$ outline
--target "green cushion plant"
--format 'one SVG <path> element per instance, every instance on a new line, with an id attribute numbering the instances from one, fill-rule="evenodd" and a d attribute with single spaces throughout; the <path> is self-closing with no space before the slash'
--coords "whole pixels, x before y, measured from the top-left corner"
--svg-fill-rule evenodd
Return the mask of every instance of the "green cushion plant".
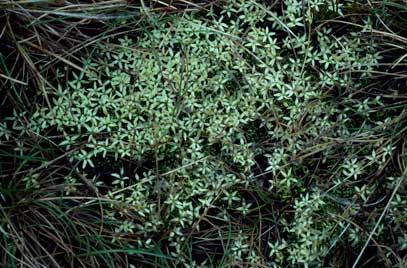
<path id="1" fill-rule="evenodd" d="M 234 268 L 240 261 L 274 266 L 302 264 L 306 267 L 317 267 L 335 242 L 334 237 L 340 233 L 346 221 L 328 221 L 322 217 L 325 208 L 337 204 L 315 185 L 325 182 L 326 178 L 318 178 L 310 188 L 299 174 L 312 175 L 306 158 L 319 152 L 326 156 L 337 152 L 332 140 L 345 142 L 350 137 L 359 135 L 353 131 L 348 115 L 354 110 L 364 116 L 364 107 L 380 105 L 380 98 L 367 98 L 362 104 L 352 100 L 353 95 L 360 87 L 380 58 L 376 47 L 367 36 L 372 24 L 367 18 L 363 30 L 338 34 L 327 25 L 313 28 L 322 8 L 325 14 L 342 15 L 346 7 L 333 1 L 313 0 L 284 0 L 279 7 L 254 1 L 234 0 L 227 3 L 219 13 L 209 9 L 209 21 L 196 14 L 169 15 L 164 18 L 153 15 L 149 17 L 151 24 L 138 38 L 127 36 L 99 45 L 81 74 L 76 71 L 61 71 L 61 77 L 68 77 L 66 83 L 60 83 L 52 97 L 52 107 L 39 107 L 30 120 L 30 130 L 39 134 L 52 127 L 64 137 L 59 144 L 67 150 L 80 147 L 69 156 L 84 172 L 102 158 L 154 162 L 155 168 L 138 175 L 117 167 L 111 175 L 111 182 L 93 180 L 100 189 L 109 189 L 105 197 L 114 201 L 105 214 L 117 222 L 117 239 L 123 239 L 122 233 L 135 233 L 135 246 L 153 247 L 157 241 L 152 239 L 166 230 L 171 252 L 187 268 L 196 261 L 186 253 L 187 233 L 205 228 L 203 219 L 208 215 L 230 223 L 237 213 L 244 218 L 257 206 L 242 194 L 243 190 L 259 184 L 259 174 L 252 173 L 256 155 L 264 155 L 269 161 L 263 175 L 269 177 L 266 190 L 283 201 L 293 200 L 294 216 L 285 215 L 278 221 L 282 228 L 282 237 L 268 240 L 268 254 L 250 246 L 250 235 L 240 230 L 233 236 L 225 262 Z M 391 153 L 392 147 L 378 157 L 375 153 L 381 150 L 379 142 L 367 148 L 372 155 L 367 158 L 356 147 L 347 149 L 343 161 L 332 170 L 335 187 L 357 180 L 364 174 L 367 165 L 383 165 Z M 266 131 L 263 146 L 243 129 L 257 121 Z M 330 92 L 346 92 L 349 102 L 338 104 Z M 360 195 L 368 195 L 368 189 L 358 188 Z M 35 176 L 31 176 L 26 183 L 35 184 Z"/>

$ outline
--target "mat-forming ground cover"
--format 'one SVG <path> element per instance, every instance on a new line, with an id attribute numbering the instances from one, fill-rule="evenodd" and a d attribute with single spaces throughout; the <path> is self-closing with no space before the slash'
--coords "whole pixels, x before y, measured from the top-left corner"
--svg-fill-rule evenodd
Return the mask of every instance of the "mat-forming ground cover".
<path id="1" fill-rule="evenodd" d="M 339 23 L 318 24 L 318 21 L 346 17 L 347 5 L 334 1 L 312 0 L 308 1 L 286 0 L 270 4 L 259 1 L 230 1 L 220 8 L 214 6 L 205 12 L 160 16 L 151 14 L 142 24 L 140 34 L 112 38 L 97 45 L 84 60 L 83 70 L 59 69 L 54 88 L 48 88 L 50 103 L 36 103 L 34 112 L 29 115 L 16 113 L 5 121 L 24 135 L 52 136 L 50 140 L 66 152 L 72 169 L 63 179 L 62 197 L 82 195 L 84 181 L 94 197 L 88 204 L 104 202 L 100 207 L 103 220 L 107 222 L 112 242 L 140 251 L 137 257 L 146 258 L 143 250 L 161 248 L 173 266 L 202 267 L 326 267 L 350 261 L 344 252 L 347 247 L 358 253 L 351 260 L 356 264 L 366 250 L 365 243 L 372 240 L 374 244 L 392 243 L 390 248 L 378 247 L 377 254 L 386 256 L 388 268 L 403 262 L 396 253 L 407 248 L 405 231 L 406 213 L 402 172 L 390 164 L 400 143 L 399 126 L 393 127 L 399 115 L 389 116 L 380 108 L 385 106 L 385 100 L 378 94 L 358 96 L 370 82 L 382 57 L 374 37 L 372 18 L 368 15 L 358 16 L 358 23 L 345 28 Z M 27 188 L 43 188 L 42 172 L 34 171 L 23 178 Z M 385 235 L 391 230 L 396 233 L 396 243 Z M 10 134 L 4 129 L 2 140 Z"/>

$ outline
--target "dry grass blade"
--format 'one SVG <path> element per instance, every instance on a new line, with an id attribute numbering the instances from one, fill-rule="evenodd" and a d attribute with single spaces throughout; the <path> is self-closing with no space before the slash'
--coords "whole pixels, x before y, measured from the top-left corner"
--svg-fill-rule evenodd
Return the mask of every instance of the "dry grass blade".
<path id="1" fill-rule="evenodd" d="M 0 77 L 22 85 L 26 86 L 29 84 L 26 82 L 20 81 L 11 77 L 5 75 L 0 73 Z"/>
<path id="2" fill-rule="evenodd" d="M 383 211 L 380 216 L 371 232 L 370 231 L 369 236 L 360 252 L 352 266 L 352 268 L 354 268 L 358 267 L 358 265 L 362 256 L 370 242 L 375 234 L 377 229 L 381 223 L 384 217 L 388 211 L 391 203 L 399 189 L 402 184 L 406 179 L 406 172 L 404 172 L 404 173 L 399 179 L 397 183 L 395 188 L 394 188 L 392 193 Z"/>

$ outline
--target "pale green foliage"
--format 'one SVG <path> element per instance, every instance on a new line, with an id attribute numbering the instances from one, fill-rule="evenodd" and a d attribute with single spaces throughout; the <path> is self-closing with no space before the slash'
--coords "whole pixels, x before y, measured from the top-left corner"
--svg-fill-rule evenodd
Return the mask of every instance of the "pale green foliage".
<path id="1" fill-rule="evenodd" d="M 10 138 L 10 131 L 7 127 L 6 123 L 5 122 L 1 122 L 0 125 L 0 135 L 1 141 L 8 141 Z"/>
<path id="2" fill-rule="evenodd" d="M 215 16 L 210 23 L 191 15 L 172 15 L 164 21 L 155 19 L 155 25 L 136 39 L 122 37 L 116 45 L 110 43 L 99 47 L 93 60 L 87 65 L 84 73 L 70 72 L 61 74 L 69 77 L 68 82 L 60 84 L 54 93 L 52 108 L 40 107 L 31 119 L 30 128 L 35 132 L 41 133 L 52 126 L 64 136 L 60 145 L 67 150 L 82 145 L 82 149 L 71 154 L 71 162 L 80 161 L 82 168 L 95 167 L 94 159 L 113 155 L 116 159 L 138 160 L 148 158 L 153 161 L 171 160 L 170 164 L 161 167 L 161 176 L 153 171 L 131 178 L 121 169 L 112 174 L 112 188 L 106 197 L 112 199 L 111 211 L 106 213 L 110 218 L 121 222 L 114 231 L 118 233 L 135 233 L 140 246 L 151 247 L 151 237 L 163 230 L 168 230 L 172 254 L 185 264 L 191 263 L 182 252 L 186 237 L 182 231 L 187 228 L 201 229 L 198 219 L 210 209 L 218 211 L 217 217 L 229 221 L 231 209 L 246 216 L 253 205 L 243 199 L 237 189 L 257 181 L 251 171 L 257 151 L 252 141 L 248 140 L 242 128 L 259 117 L 267 130 L 272 147 L 263 149 L 270 162 L 266 172 L 272 174 L 269 191 L 274 192 L 284 200 L 290 197 L 294 190 L 306 191 L 291 159 L 316 145 L 328 142 L 333 138 L 346 140 L 349 135 L 347 113 L 339 110 L 336 103 L 325 96 L 333 88 L 347 90 L 350 94 L 360 85 L 351 79 L 367 76 L 379 59 L 376 49 L 363 35 L 370 27 L 368 20 L 364 31 L 336 36 L 328 26 L 315 29 L 311 37 L 309 28 L 320 8 L 325 8 L 337 15 L 342 14 L 342 5 L 332 1 L 315 0 L 311 1 L 285 0 L 283 16 L 256 1 L 229 1 L 219 16 Z M 331 232 L 336 232 L 334 223 L 323 222 L 318 215 L 327 203 L 317 189 L 311 193 L 304 193 L 295 199 L 295 219 L 291 222 L 282 219 L 285 233 L 291 240 L 269 241 L 270 255 L 275 265 L 291 264 L 317 267 L 332 242 Z M 358 156 L 356 151 L 349 150 L 349 155 L 335 172 L 338 185 L 345 180 L 356 180 L 362 175 L 366 161 L 379 165 L 385 161 L 387 152 L 376 154 L 379 146 L 371 146 L 368 156 Z M 240 232 L 230 244 L 230 263 L 246 262 L 253 263 L 263 258 L 251 247 L 248 236 Z M 367 99 L 362 103 L 353 103 L 362 114 L 380 101 Z M 131 222 L 126 218 L 127 214 L 137 215 L 138 221 Z M 369 190 L 360 188 L 358 191 L 368 199 Z M 75 189 L 74 181 L 71 177 L 68 193 Z M 34 183 L 33 179 L 27 179 L 27 183 Z"/>
<path id="3" fill-rule="evenodd" d="M 40 174 L 38 173 L 30 173 L 22 179 L 24 183 L 25 181 L 26 189 L 30 189 L 35 188 L 33 189 L 38 189 L 40 188 L 40 184 L 39 184 L 38 180 L 37 180 Z"/>

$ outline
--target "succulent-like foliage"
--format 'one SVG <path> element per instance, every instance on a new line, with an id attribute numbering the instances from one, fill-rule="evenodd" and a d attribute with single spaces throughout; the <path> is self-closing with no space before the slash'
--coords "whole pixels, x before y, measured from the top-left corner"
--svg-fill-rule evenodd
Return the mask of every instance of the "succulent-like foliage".
<path id="1" fill-rule="evenodd" d="M 321 9 L 333 16 L 342 15 L 345 7 L 332 1 L 312 0 L 308 1 L 292 0 L 279 1 L 281 6 L 270 6 L 254 1 L 229 1 L 219 14 L 211 9 L 209 22 L 195 14 L 171 15 L 163 19 L 153 17 L 151 26 L 137 38 L 127 36 L 99 46 L 82 73 L 62 71 L 62 77 L 68 77 L 68 81 L 60 83 L 53 95 L 53 107 L 40 107 L 30 120 L 30 129 L 38 134 L 52 127 L 64 137 L 59 145 L 67 149 L 82 148 L 71 154 L 71 161 L 80 164 L 81 169 L 95 168 L 95 161 L 108 158 L 153 162 L 156 167 L 139 175 L 118 168 L 111 175 L 111 182 L 95 180 L 99 189 L 109 189 L 105 197 L 114 201 L 107 215 L 120 223 L 115 230 L 118 240 L 126 233 L 135 233 L 138 246 L 151 247 L 157 234 L 167 231 L 172 254 L 188 267 L 194 260 L 183 253 L 187 232 L 202 230 L 207 215 L 229 222 L 237 214 L 244 218 L 256 206 L 242 194 L 245 188 L 258 184 L 259 174 L 252 173 L 256 155 L 264 154 L 269 164 L 262 175 L 267 175 L 266 190 L 283 201 L 293 200 L 294 215 L 283 214 L 278 223 L 283 226 L 281 236 L 269 236 L 267 257 L 259 250 L 249 246 L 250 237 L 240 231 L 232 239 L 226 262 L 233 266 L 240 262 L 279 266 L 300 264 L 312 267 L 319 266 L 341 230 L 338 226 L 346 226 L 346 219 L 329 220 L 322 215 L 327 207 L 348 205 L 330 193 L 344 185 L 365 201 L 369 200 L 369 188 L 351 184 L 368 173 L 368 167 L 381 168 L 391 156 L 392 146 L 381 147 L 380 136 L 375 144 L 364 147 L 363 153 L 358 146 L 348 148 L 340 164 L 330 167 L 332 178 L 319 178 L 306 185 L 305 179 L 313 179 L 307 158 L 317 153 L 336 155 L 338 143 L 345 144 L 350 137 L 362 139 L 367 135 L 375 135 L 374 130 L 354 131 L 349 115 L 354 113 L 360 115 L 365 123 L 369 121 L 368 108 L 380 105 L 380 98 L 367 98 L 362 104 L 352 98 L 380 59 L 375 46 L 366 36 L 372 26 L 368 18 L 362 31 L 339 33 L 327 25 L 313 28 Z M 257 144 L 244 128 L 256 121 L 266 130 L 263 146 Z M 348 102 L 336 102 L 333 92 L 344 92 Z M 395 201 L 392 212 L 396 214 L 402 200 Z M 321 183 L 336 185 L 329 189 L 319 189 Z M 35 176 L 25 178 L 28 184 L 35 184 Z M 67 195 L 78 189 L 70 187 Z M 376 130 L 382 126 L 376 122 Z"/>

